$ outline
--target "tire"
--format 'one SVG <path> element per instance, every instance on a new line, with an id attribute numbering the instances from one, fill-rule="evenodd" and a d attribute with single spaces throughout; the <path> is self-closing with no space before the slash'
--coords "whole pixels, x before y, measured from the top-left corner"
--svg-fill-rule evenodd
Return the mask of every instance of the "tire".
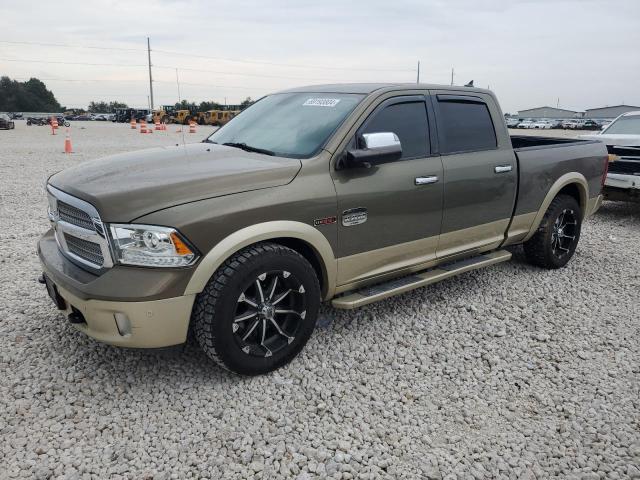
<path id="1" fill-rule="evenodd" d="M 562 194 L 557 196 L 550 204 L 536 232 L 524 245 L 524 250 L 529 263 L 547 269 L 557 269 L 565 266 L 572 257 L 579 241 L 582 221 L 582 211 L 577 201 L 571 196 Z"/>
<path id="2" fill-rule="evenodd" d="M 302 349 L 307 342 L 315 326 L 321 296 L 318 278 L 313 268 L 306 259 L 294 250 L 275 243 L 259 243 L 244 249 L 232 256 L 217 270 L 201 293 L 197 296 L 192 315 L 192 323 L 197 341 L 207 355 L 225 369 L 244 375 L 257 375 L 272 371 L 290 362 Z"/>

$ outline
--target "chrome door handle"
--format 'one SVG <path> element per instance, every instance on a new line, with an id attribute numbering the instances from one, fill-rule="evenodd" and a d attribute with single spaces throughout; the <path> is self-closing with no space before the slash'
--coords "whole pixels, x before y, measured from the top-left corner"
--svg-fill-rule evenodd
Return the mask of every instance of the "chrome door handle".
<path id="1" fill-rule="evenodd" d="M 510 165 L 499 165 L 494 167 L 494 172 L 497 173 L 504 173 L 512 171 L 512 166 Z"/>
<path id="2" fill-rule="evenodd" d="M 415 180 L 415 185 L 423 185 L 432 184 L 438 182 L 439 179 L 438 176 L 427 176 L 425 177 L 416 177 Z"/>

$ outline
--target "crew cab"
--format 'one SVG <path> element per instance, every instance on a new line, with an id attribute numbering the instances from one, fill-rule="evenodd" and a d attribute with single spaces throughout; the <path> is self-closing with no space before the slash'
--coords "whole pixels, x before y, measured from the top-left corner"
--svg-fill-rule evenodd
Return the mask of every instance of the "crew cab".
<path id="1" fill-rule="evenodd" d="M 599 208 L 607 161 L 606 147 L 597 141 L 510 135 L 494 93 L 484 89 L 416 84 L 349 84 L 297 88 L 265 96 L 200 143 L 152 149 L 86 162 L 51 176 L 46 184 L 52 228 L 39 240 L 38 249 L 48 293 L 76 328 L 103 342 L 127 347 L 156 348 L 185 343 L 189 329 L 208 356 L 225 368 L 248 376 L 268 372 L 292 360 L 310 338 L 322 300 L 339 309 L 352 309 L 467 272 L 510 260 L 511 252 L 504 247 L 522 244 L 530 262 L 542 268 L 560 269 L 572 258 L 580 237 L 582 221 Z"/>
<path id="2" fill-rule="evenodd" d="M 640 202 L 640 110 L 622 114 L 613 121 L 599 134 L 582 136 L 581 138 L 599 140 L 606 144 L 611 160 L 603 191 L 606 198 L 615 201 L 629 201 Z"/>

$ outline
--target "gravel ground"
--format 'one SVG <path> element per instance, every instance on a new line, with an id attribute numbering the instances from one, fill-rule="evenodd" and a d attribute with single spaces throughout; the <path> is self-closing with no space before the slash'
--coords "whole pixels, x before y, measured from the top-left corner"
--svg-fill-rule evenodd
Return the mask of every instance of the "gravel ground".
<path id="1" fill-rule="evenodd" d="M 174 131 L 143 136 L 124 125 L 90 123 L 72 126 L 75 155 L 64 157 L 62 135 L 51 136 L 48 129 L 17 122 L 16 131 L 0 132 L 0 240 L 0 474 L 0 478 L 267 478 L 276 478 L 583 479 L 640 478 L 640 334 L 638 293 L 640 289 L 640 206 L 608 203 L 585 225 L 577 254 L 566 269 L 548 272 L 526 265 L 518 251 L 514 260 L 351 312 L 324 309 L 321 323 L 301 356 L 280 371 L 258 378 L 240 378 L 217 369 L 193 344 L 171 354 L 152 354 L 104 346 L 76 332 L 54 309 L 43 287 L 35 282 L 40 272 L 35 250 L 36 238 L 47 229 L 44 183 L 49 173 L 103 154 L 177 142 L 182 137 Z M 197 135 L 185 135 L 190 142 L 205 136 L 201 127 Z"/>

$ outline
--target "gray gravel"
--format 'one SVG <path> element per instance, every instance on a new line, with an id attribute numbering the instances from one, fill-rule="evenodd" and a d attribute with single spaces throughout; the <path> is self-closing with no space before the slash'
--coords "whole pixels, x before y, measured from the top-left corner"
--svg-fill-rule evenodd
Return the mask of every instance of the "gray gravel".
<path id="1" fill-rule="evenodd" d="M 49 173 L 106 153 L 173 143 L 180 137 L 173 131 L 143 136 L 121 125 L 87 123 L 73 128 L 74 156 L 62 155 L 63 136 L 52 137 L 46 127 L 28 127 L 18 121 L 16 131 L 0 132 L 0 175 L 0 478 L 241 478 L 348 479 L 352 478 L 501 479 L 640 479 L 640 255 L 640 206 L 608 203 L 586 225 L 575 257 L 566 269 L 550 272 L 527 266 L 518 253 L 514 261 L 476 272 L 352 312 L 323 309 L 322 323 L 299 358 L 278 372 L 258 378 L 242 378 L 220 371 L 192 344 L 181 351 L 162 355 L 117 349 L 94 342 L 72 329 L 56 311 L 36 279 L 40 272 L 35 250 L 36 239 L 47 227 L 43 186 Z M 190 142 L 202 138 L 202 128 L 197 135 L 185 135 Z"/>

